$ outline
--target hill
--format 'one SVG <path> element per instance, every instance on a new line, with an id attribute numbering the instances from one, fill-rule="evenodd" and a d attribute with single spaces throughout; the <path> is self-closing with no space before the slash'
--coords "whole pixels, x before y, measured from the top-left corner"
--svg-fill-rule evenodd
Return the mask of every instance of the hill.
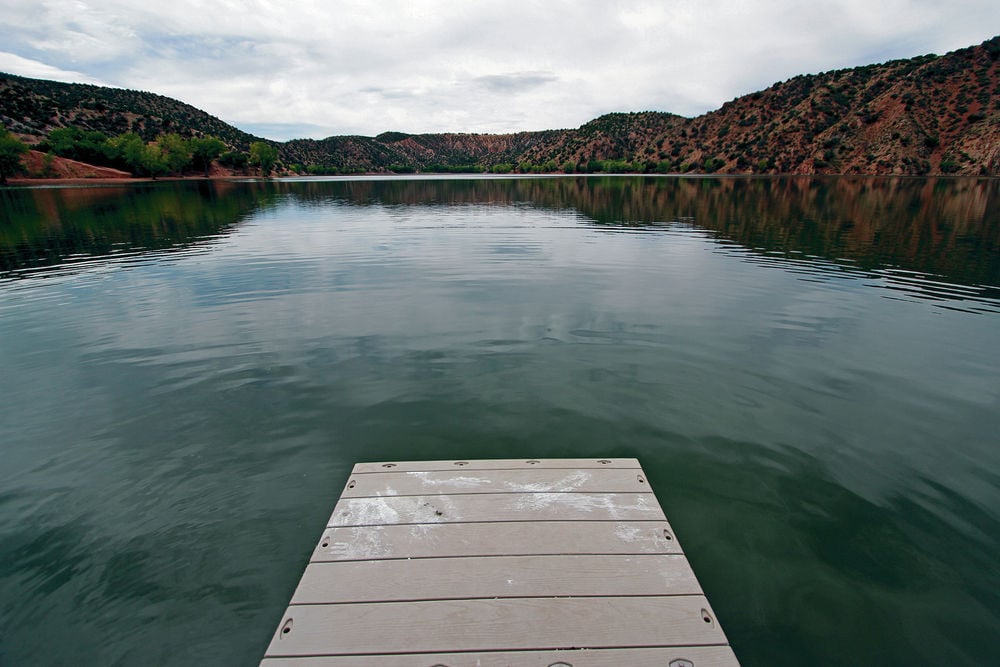
<path id="1" fill-rule="evenodd" d="M 642 164 L 642 170 L 666 169 L 673 172 L 766 173 L 910 174 L 949 173 L 1000 175 L 1000 36 L 978 45 L 940 56 L 933 55 L 811 75 L 802 75 L 724 104 L 721 108 L 690 120 L 664 113 L 610 114 L 556 137 L 554 141 L 540 141 L 519 157 L 533 162 L 615 160 Z"/>
<path id="2" fill-rule="evenodd" d="M 575 129 L 505 134 L 411 134 L 389 131 L 375 137 L 335 136 L 320 140 L 302 139 L 275 144 L 285 165 L 312 165 L 315 170 L 394 171 L 501 168 L 525 171 L 625 171 L 674 173 L 937 174 L 942 173 L 1000 175 L 1000 35 L 978 45 L 939 56 L 932 55 L 816 74 L 801 75 L 725 103 L 721 108 L 692 119 L 658 111 L 607 114 Z M 56 127 L 73 126 L 115 134 L 133 130 L 149 140 L 162 132 L 177 132 L 185 136 L 216 135 L 234 149 L 245 150 L 256 138 L 187 104 L 155 94 L 80 84 L 59 83 L 0 74 L 0 121 L 16 134 L 40 138 Z"/>
<path id="3" fill-rule="evenodd" d="M 29 78 L 0 73 L 0 121 L 8 130 L 29 140 L 44 138 L 53 128 L 70 127 L 99 131 L 111 136 L 133 131 L 149 142 L 162 133 L 175 132 L 187 137 L 207 135 L 217 136 L 234 149 L 247 150 L 252 142 L 260 139 L 238 129 L 209 114 L 183 102 L 153 93 L 83 84 L 76 84 Z"/>

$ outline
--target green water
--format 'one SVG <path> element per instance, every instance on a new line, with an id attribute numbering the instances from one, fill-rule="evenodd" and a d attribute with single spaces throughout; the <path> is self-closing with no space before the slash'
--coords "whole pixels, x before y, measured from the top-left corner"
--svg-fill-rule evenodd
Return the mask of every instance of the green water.
<path id="1" fill-rule="evenodd" d="M 1000 181 L 968 179 L 565 178 L 373 179 L 0 190 L 0 665 L 254 664 L 262 654 L 353 462 L 368 459 L 639 457 L 739 658 L 747 665 L 842 665 L 989 664 L 1000 651 Z"/>

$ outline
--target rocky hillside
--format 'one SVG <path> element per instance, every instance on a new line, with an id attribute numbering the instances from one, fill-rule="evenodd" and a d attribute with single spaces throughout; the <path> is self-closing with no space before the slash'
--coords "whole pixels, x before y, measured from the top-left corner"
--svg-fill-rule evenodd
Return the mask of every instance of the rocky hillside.
<path id="1" fill-rule="evenodd" d="M 149 142 L 161 133 L 174 132 L 187 136 L 215 135 L 235 149 L 247 150 L 251 142 L 259 139 L 234 127 L 207 113 L 177 100 L 152 93 L 84 84 L 73 84 L 22 77 L 0 73 L 0 122 L 10 131 L 30 141 L 43 138 L 53 129 L 72 126 L 87 130 L 96 130 L 111 136 L 134 131 Z"/>
<path id="2" fill-rule="evenodd" d="M 692 119 L 662 112 L 618 113 L 603 116 L 575 129 L 496 135 L 451 133 L 414 135 L 390 131 L 374 137 L 336 136 L 321 140 L 302 139 L 278 144 L 283 162 L 349 170 L 406 170 L 475 165 L 485 168 L 505 164 L 541 167 L 548 171 L 569 166 L 578 171 L 604 170 L 673 173 L 718 173 L 971 174 L 1000 175 L 1000 37 L 941 56 L 932 55 L 810 75 L 801 75 L 723 104 L 722 108 Z M 0 75 L 0 121 L 16 134 L 42 136 L 55 127 L 75 125 L 112 134 L 133 130 L 148 138 L 165 131 L 217 135 L 234 148 L 244 150 L 255 138 L 183 103 L 159 95 L 77 84 L 66 84 Z"/>
<path id="3" fill-rule="evenodd" d="M 662 112 L 607 114 L 576 129 L 502 135 L 437 134 L 431 135 L 382 134 L 377 137 L 336 137 L 288 142 L 282 150 L 288 161 L 375 169 L 404 164 L 419 168 L 436 165 L 519 163 L 574 163 L 580 171 L 606 168 L 596 162 L 626 163 L 634 171 L 744 173 L 918 174 L 945 173 L 1000 175 L 1000 36 L 978 45 L 941 56 L 934 55 L 797 77 L 727 103 L 721 109 L 690 119 Z"/>
<path id="4" fill-rule="evenodd" d="M 1000 36 L 980 45 L 940 56 L 929 56 L 819 74 L 799 76 L 761 91 L 729 102 L 720 109 L 691 120 L 671 133 L 642 145 L 642 152 L 702 166 L 711 158 L 720 172 L 771 171 L 790 173 L 821 173 L 902 174 L 955 173 L 1000 175 Z"/>

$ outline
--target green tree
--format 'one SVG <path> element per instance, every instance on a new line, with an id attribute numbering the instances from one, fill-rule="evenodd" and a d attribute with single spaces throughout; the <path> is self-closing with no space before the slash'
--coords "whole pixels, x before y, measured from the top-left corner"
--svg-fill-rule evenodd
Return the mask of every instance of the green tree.
<path id="1" fill-rule="evenodd" d="M 170 166 L 159 143 L 146 144 L 139 135 L 132 133 L 127 133 L 113 138 L 108 142 L 111 155 L 123 164 L 135 175 L 156 177 L 168 173 Z"/>
<path id="2" fill-rule="evenodd" d="M 145 144 L 138 134 L 129 132 L 112 138 L 108 141 L 108 155 L 119 164 L 129 169 L 133 174 L 141 175 L 143 167 L 143 156 Z"/>
<path id="3" fill-rule="evenodd" d="M 140 163 L 142 172 L 150 176 L 155 180 L 157 176 L 164 175 L 172 170 L 172 165 L 176 163 L 176 158 L 172 161 L 162 146 L 158 143 L 152 143 L 144 146 L 141 155 Z"/>
<path id="4" fill-rule="evenodd" d="M 43 156 L 40 174 L 42 178 L 50 178 L 55 176 L 54 162 L 55 154 L 50 151 Z"/>
<path id="5" fill-rule="evenodd" d="M 23 168 L 22 157 L 28 150 L 27 146 L 10 133 L 0 124 L 0 184 L 6 184 L 8 175 L 12 176 Z"/>
<path id="6" fill-rule="evenodd" d="M 50 132 L 46 139 L 43 143 L 55 154 L 64 157 L 75 159 L 75 151 L 77 143 L 82 131 L 74 127 L 63 127 L 54 129 Z"/>
<path id="7" fill-rule="evenodd" d="M 209 177 L 209 171 L 212 161 L 221 155 L 226 147 L 224 143 L 216 137 L 208 135 L 204 137 L 191 139 L 189 143 L 192 154 L 193 163 L 196 168 L 203 169 L 205 177 Z"/>
<path id="8" fill-rule="evenodd" d="M 108 144 L 108 138 L 104 133 L 97 131 L 86 131 L 76 127 L 66 127 L 53 129 L 40 145 L 40 149 L 49 151 L 59 156 L 92 164 L 105 165 L 109 163 Z"/>
<path id="9" fill-rule="evenodd" d="M 188 141 L 176 133 L 168 133 L 159 136 L 156 142 L 160 155 L 160 159 L 166 166 L 167 171 L 178 174 L 192 162 L 192 152 Z"/>
<path id="10" fill-rule="evenodd" d="M 272 170 L 277 159 L 278 151 L 274 146 L 262 141 L 251 143 L 250 150 L 250 162 L 259 166 L 264 177 L 268 177 Z"/>
<path id="11" fill-rule="evenodd" d="M 572 173 L 576 170 L 577 164 L 573 161 L 567 161 L 562 164 L 562 169 L 566 174 Z"/>
<path id="12" fill-rule="evenodd" d="M 219 163 L 224 166 L 233 169 L 245 169 L 248 164 L 249 158 L 247 154 L 239 151 L 226 151 L 219 156 Z"/>
<path id="13" fill-rule="evenodd" d="M 702 170 L 706 173 L 713 173 L 725 165 L 723 159 L 716 157 L 717 158 L 708 157 L 703 161 Z"/>

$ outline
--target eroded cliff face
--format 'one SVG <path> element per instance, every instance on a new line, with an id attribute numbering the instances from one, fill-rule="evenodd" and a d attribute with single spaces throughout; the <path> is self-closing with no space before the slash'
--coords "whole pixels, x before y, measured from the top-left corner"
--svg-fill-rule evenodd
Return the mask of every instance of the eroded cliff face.
<path id="1" fill-rule="evenodd" d="M 1000 39 L 940 57 L 926 57 L 797 78 L 735 101 L 693 122 L 705 137 L 703 153 L 723 157 L 726 171 L 741 171 L 748 165 L 740 164 L 740 157 L 772 160 L 775 170 L 801 173 L 918 174 L 933 173 L 998 174 L 998 151 L 1000 147 Z"/>

